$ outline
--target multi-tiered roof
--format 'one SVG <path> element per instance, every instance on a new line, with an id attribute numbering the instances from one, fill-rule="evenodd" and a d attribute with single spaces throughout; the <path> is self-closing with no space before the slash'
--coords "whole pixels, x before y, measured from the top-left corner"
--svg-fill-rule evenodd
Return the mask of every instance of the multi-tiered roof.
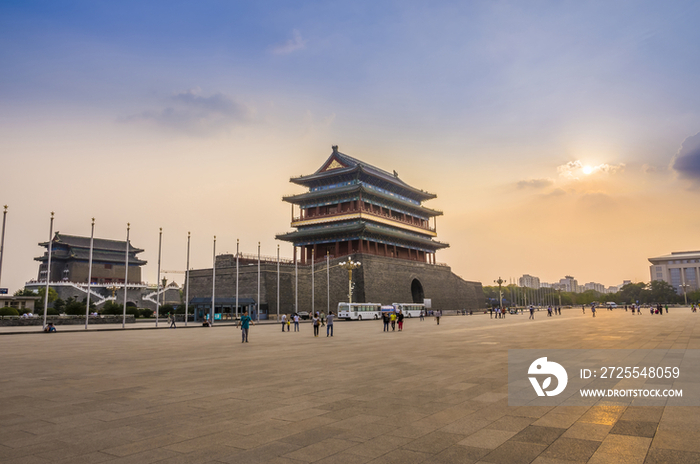
<path id="1" fill-rule="evenodd" d="M 335 257 L 356 252 L 375 254 L 406 259 L 434 262 L 434 252 L 449 245 L 433 240 L 436 235 L 435 226 L 430 224 L 431 220 L 443 212 L 422 206 L 422 202 L 432 199 L 437 196 L 408 185 L 398 177 L 398 172 L 393 174 L 342 153 L 334 145 L 332 154 L 314 174 L 290 179 L 293 183 L 309 188 L 307 192 L 284 197 L 283 200 L 292 204 L 292 225 L 297 231 L 279 235 L 278 239 L 289 241 L 302 248 L 302 262 L 310 258 L 312 249 L 316 257 L 322 258 L 328 253 Z M 299 208 L 295 217 L 294 206 Z"/>

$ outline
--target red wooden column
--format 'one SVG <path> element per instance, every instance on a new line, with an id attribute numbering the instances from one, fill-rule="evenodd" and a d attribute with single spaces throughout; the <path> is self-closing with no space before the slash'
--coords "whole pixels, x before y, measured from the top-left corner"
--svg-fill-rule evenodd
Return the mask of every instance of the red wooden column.
<path id="1" fill-rule="evenodd" d="M 384 256 L 388 256 L 388 247 L 386 243 L 384 245 Z"/>
<path id="2" fill-rule="evenodd" d="M 301 264 L 305 264 L 306 262 L 306 246 L 302 246 L 300 250 L 301 256 Z"/>
<path id="3" fill-rule="evenodd" d="M 338 241 L 336 241 L 335 244 L 335 257 L 338 257 L 340 254 L 340 249 L 339 245 L 340 245 Z"/>
<path id="4" fill-rule="evenodd" d="M 313 247 L 313 254 L 315 260 L 318 256 L 318 253 L 317 244 L 314 244 Z"/>
<path id="5" fill-rule="evenodd" d="M 363 253 L 363 242 L 364 240 L 360 238 L 359 241 L 359 253 Z"/>

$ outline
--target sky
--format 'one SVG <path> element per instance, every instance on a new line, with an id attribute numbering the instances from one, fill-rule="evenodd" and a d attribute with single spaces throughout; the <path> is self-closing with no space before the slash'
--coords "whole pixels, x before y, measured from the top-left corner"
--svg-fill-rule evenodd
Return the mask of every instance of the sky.
<path id="1" fill-rule="evenodd" d="M 513 279 L 527 273 L 553 283 L 567 275 L 608 286 L 649 279 L 649 258 L 677 251 L 700 250 L 700 91 L 700 3 L 691 1 L 530 1 L 421 2 L 417 1 L 294 2 L 166 1 L 22 1 L 0 2 L 0 203 L 8 206 L 1 284 L 12 292 L 37 275 L 40 242 L 48 240 L 50 213 L 55 211 L 55 231 L 89 236 L 92 216 L 97 237 L 123 240 L 130 222 L 132 245 L 145 249 L 144 281 L 156 282 L 159 228 L 163 228 L 163 270 L 184 271 L 188 230 L 192 235 L 191 268 L 211 267 L 214 235 L 217 253 L 235 252 L 237 238 L 244 253 L 256 253 L 259 241 L 262 255 L 291 257 L 292 246 L 273 237 L 290 229 L 290 209 L 281 196 L 304 191 L 288 179 L 317 170 L 336 144 L 342 152 L 399 175 L 407 183 L 438 195 L 424 205 L 445 212 L 437 220 L 438 239 L 451 245 L 436 256 L 462 278 L 490 285 L 496 278 Z M 165 274 L 181 283 L 182 274 Z"/>

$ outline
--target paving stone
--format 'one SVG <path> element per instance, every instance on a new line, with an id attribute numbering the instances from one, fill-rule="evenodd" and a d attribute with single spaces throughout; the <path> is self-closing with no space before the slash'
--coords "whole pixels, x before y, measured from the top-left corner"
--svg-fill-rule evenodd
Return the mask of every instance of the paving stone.
<path id="1" fill-rule="evenodd" d="M 653 438 L 656 432 L 658 426 L 658 422 L 649 422 L 625 420 L 620 419 L 610 430 L 610 434 L 625 435 Z"/>
<path id="2" fill-rule="evenodd" d="M 646 464 L 664 464 L 668 463 L 681 464 L 695 464 L 700 463 L 700 453 L 685 451 L 667 449 L 657 448 L 651 448 L 648 453 L 644 462 Z"/>
<path id="3" fill-rule="evenodd" d="M 544 445 L 548 445 L 552 443 L 564 433 L 567 429 L 548 427 L 543 427 L 531 425 L 524 429 L 513 437 L 510 441 L 530 443 Z"/>
<path id="4" fill-rule="evenodd" d="M 497 464 L 526 464 L 531 462 L 547 448 L 547 446 L 538 444 L 511 441 L 507 441 L 494 450 L 483 458 L 482 461 Z"/>
<path id="5" fill-rule="evenodd" d="M 593 320 L 565 310 L 563 316 L 530 321 L 514 316 L 497 322 L 481 316 L 447 318 L 444 325 L 414 323 L 400 336 L 381 333 L 381 323 L 339 323 L 337 340 L 314 339 L 308 331 L 281 338 L 275 326 L 257 325 L 252 329 L 251 343 L 240 345 L 233 327 L 196 328 L 174 331 L 61 332 L 56 338 L 37 335 L 0 335 L 0 339 L 13 344 L 13 356 L 3 359 L 3 388 L 12 394 L 0 398 L 0 462 L 147 462 L 294 463 L 436 462 L 440 463 L 581 462 L 598 445 L 588 462 L 696 462 L 700 449 L 700 407 L 645 407 L 606 402 L 596 406 L 509 407 L 507 403 L 507 349 L 540 347 L 557 348 L 655 348 L 697 338 L 700 347 L 700 319 L 677 313 L 658 320 L 624 318 L 624 313 L 608 312 Z M 484 347 L 499 346 L 484 356 Z"/>
<path id="6" fill-rule="evenodd" d="M 597 441 L 584 440 L 564 437 L 560 437 L 545 450 L 541 456 L 546 458 L 570 461 L 580 461 L 584 462 L 588 461 L 599 447 L 601 443 Z"/>

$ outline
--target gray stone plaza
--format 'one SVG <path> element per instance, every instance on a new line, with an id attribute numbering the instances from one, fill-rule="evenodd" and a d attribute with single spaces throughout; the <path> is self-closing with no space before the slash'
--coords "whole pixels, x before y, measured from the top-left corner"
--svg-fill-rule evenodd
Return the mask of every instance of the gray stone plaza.
<path id="1" fill-rule="evenodd" d="M 700 349 L 699 315 L 684 307 L 661 316 L 633 315 L 623 310 L 600 311 L 595 319 L 577 309 L 565 309 L 562 316 L 548 317 L 540 311 L 533 322 L 518 314 L 499 321 L 486 315 L 443 317 L 439 327 L 432 318 L 407 320 L 404 332 L 383 333 L 380 321 L 340 322 L 335 325 L 335 337 L 313 337 L 311 324 L 302 324 L 300 332 L 281 333 L 279 324 L 254 325 L 250 330 L 250 343 L 241 343 L 240 331 L 233 326 L 145 330 L 71 332 L 0 335 L 3 349 L 0 406 L 0 461 L 7 464 L 52 462 L 175 463 L 477 463 L 700 463 L 700 407 L 630 407 L 605 404 L 589 407 L 508 407 L 507 390 L 507 349 L 526 348 L 609 349 Z"/>

